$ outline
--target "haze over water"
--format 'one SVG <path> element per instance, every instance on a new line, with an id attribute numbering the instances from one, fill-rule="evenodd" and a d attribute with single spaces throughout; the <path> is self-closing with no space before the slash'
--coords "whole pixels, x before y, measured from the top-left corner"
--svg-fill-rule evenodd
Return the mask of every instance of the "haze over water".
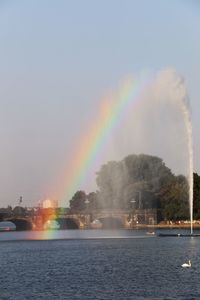
<path id="1" fill-rule="evenodd" d="M 192 171 L 200 173 L 200 120 L 199 89 L 200 67 L 200 6 L 198 1 L 122 0 L 81 1 L 47 0 L 0 1 L 0 142 L 0 207 L 14 206 L 37 206 L 38 202 L 47 198 L 58 200 L 65 206 L 76 189 L 83 189 L 87 192 L 96 191 L 95 174 L 103 163 L 112 160 L 122 160 L 126 155 L 143 153 L 161 157 L 174 174 L 185 174 L 191 180 Z M 161 238 L 152 232 L 148 235 L 146 230 L 77 230 L 0 232 L 0 281 L 1 285 L 0 299 L 17 300 L 29 299 L 98 300 L 152 300 L 156 299 L 187 300 L 200 300 L 200 238 L 183 237 Z M 104 131 L 106 136 L 90 164 L 84 163 L 93 146 L 87 138 L 93 129 L 104 104 L 114 103 L 124 82 L 129 81 L 133 85 L 143 77 L 147 82 L 131 105 L 125 108 L 123 114 L 118 114 L 112 130 Z M 71 162 L 76 162 L 75 156 L 82 142 L 89 147 L 75 169 L 73 182 L 67 180 L 72 173 Z M 188 260 L 192 260 L 192 268 L 184 269 L 180 266 Z M 77 180 L 81 169 L 83 173 L 81 180 Z M 192 127 L 193 129 L 194 154 L 192 148 Z M 166 229 L 155 232 L 167 233 Z M 190 184 L 190 201 L 192 188 Z"/>
<path id="2" fill-rule="evenodd" d="M 23 195 L 23 204 L 27 206 L 37 205 L 39 200 L 49 197 L 57 199 L 60 194 L 65 194 L 66 184 L 65 174 L 71 155 L 90 122 L 94 118 L 103 98 L 109 94 L 110 90 L 116 91 L 123 80 L 137 76 L 147 70 L 154 74 L 169 67 L 175 69 L 185 80 L 191 102 L 194 133 L 194 171 L 200 171 L 198 151 L 200 145 L 199 134 L 199 87 L 200 67 L 199 63 L 200 43 L 199 5 L 195 1 L 188 2 L 176 1 L 172 4 L 155 1 L 114 1 L 94 3 L 89 0 L 83 3 L 68 3 L 64 1 L 23 1 L 1 1 L 0 6 L 0 35 L 3 41 L 0 51 L 1 62 L 0 77 L 0 131 L 1 145 L 0 156 L 1 206 L 16 205 L 20 196 Z M 186 174 L 188 169 L 186 165 L 187 154 L 184 150 L 186 145 L 184 124 L 178 108 L 173 103 L 154 105 L 150 99 L 128 116 L 117 132 L 113 134 L 107 154 L 97 165 L 92 167 L 89 177 L 91 183 L 80 186 L 88 191 L 95 189 L 95 181 L 94 174 L 102 161 L 109 159 L 121 159 L 130 152 L 160 155 L 173 172 Z"/>

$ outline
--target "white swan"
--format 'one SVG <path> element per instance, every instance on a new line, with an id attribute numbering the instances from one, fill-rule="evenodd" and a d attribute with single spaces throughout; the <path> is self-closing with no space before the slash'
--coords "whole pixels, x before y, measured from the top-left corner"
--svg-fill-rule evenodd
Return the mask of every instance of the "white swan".
<path id="1" fill-rule="evenodd" d="M 189 268 L 193 265 L 191 265 L 191 261 L 189 259 L 188 263 L 185 263 L 181 265 L 183 268 Z"/>

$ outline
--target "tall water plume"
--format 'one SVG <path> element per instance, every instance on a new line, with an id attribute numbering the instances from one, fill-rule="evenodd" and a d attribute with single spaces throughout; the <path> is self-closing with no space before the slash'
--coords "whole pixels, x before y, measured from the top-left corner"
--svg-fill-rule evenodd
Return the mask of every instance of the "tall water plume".
<path id="1" fill-rule="evenodd" d="M 138 99 L 133 99 L 133 107 L 129 105 L 116 129 L 110 135 L 109 144 L 105 152 L 106 156 L 104 162 L 111 160 L 119 160 L 132 153 L 144 153 L 161 157 L 169 168 L 176 174 L 183 174 L 187 176 L 189 188 L 189 206 L 191 225 L 191 234 L 192 232 L 193 210 L 193 154 L 192 127 L 189 100 L 185 83 L 182 77 L 178 75 L 174 69 L 166 69 L 151 77 L 147 85 L 145 85 Z M 113 189 L 117 189 L 120 186 L 113 186 Z"/>
<path id="2" fill-rule="evenodd" d="M 100 168 L 104 164 L 109 161 L 118 161 L 131 154 L 137 154 L 144 153 L 162 158 L 167 166 L 176 174 L 182 174 L 187 176 L 189 184 L 189 196 L 191 227 L 192 234 L 193 204 L 193 162 L 192 129 L 189 102 L 185 84 L 182 78 L 172 69 L 167 69 L 154 76 L 148 77 L 144 84 L 137 83 L 137 79 L 129 82 L 128 88 L 123 89 L 123 85 L 114 96 L 103 101 L 103 105 L 97 113 L 96 121 L 92 122 L 88 129 L 88 134 L 82 139 L 75 156 L 71 160 L 73 164 L 68 170 L 67 176 L 68 180 L 67 190 L 83 189 L 89 192 L 96 189 L 95 178 L 95 174 Z M 110 197 L 110 191 L 119 191 L 119 197 L 123 198 L 119 182 L 120 176 L 119 171 L 111 172 L 111 180 L 109 183 L 109 197 L 102 197 L 106 199 Z"/>
<path id="3" fill-rule="evenodd" d="M 185 95 L 182 99 L 182 108 L 183 114 L 185 121 L 187 131 L 188 143 L 189 163 L 189 172 L 188 176 L 189 186 L 189 195 L 190 215 L 190 219 L 191 231 L 191 235 L 193 232 L 193 225 L 192 227 L 193 221 L 193 168 L 194 170 L 193 161 L 193 144 L 192 125 L 191 116 L 190 111 L 188 97 L 186 96 Z M 180 79 L 180 84 L 182 84 L 181 81 Z"/>
<path id="4" fill-rule="evenodd" d="M 189 205 L 190 215 L 191 235 L 193 232 L 193 225 L 192 227 L 193 221 L 193 141 L 192 128 L 191 113 L 189 99 L 187 92 L 185 83 L 182 77 L 177 74 L 175 70 L 171 69 L 163 70 L 159 75 L 158 80 L 158 85 L 162 90 L 164 86 L 169 88 L 169 94 L 168 101 L 171 99 L 176 102 L 179 106 L 182 113 L 185 125 L 186 131 L 187 146 L 188 158 L 188 170 L 187 175 L 189 186 Z"/>

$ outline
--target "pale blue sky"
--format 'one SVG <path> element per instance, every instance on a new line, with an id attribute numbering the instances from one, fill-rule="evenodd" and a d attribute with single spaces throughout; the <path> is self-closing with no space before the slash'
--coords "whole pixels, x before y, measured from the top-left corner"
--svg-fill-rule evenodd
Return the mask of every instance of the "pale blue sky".
<path id="1" fill-rule="evenodd" d="M 73 1 L 55 0 L 8 0 L 4 1 L 0 0 L 0 138 L 1 142 L 0 157 L 0 177 L 1 187 L 0 200 L 3 206 L 10 204 L 15 205 L 19 196 L 24 195 L 24 205 L 36 205 L 39 200 L 50 195 L 54 195 L 54 188 L 49 189 L 49 185 L 58 184 L 59 178 L 63 165 L 67 164 L 68 150 L 75 145 L 82 127 L 107 91 L 116 87 L 118 83 L 130 74 L 134 74 L 146 70 L 156 71 L 170 66 L 174 67 L 184 78 L 188 87 L 193 115 L 195 171 L 200 172 L 200 159 L 199 155 L 200 143 L 199 131 L 200 127 L 200 83 L 200 1 L 134 0 L 77 0 Z"/>

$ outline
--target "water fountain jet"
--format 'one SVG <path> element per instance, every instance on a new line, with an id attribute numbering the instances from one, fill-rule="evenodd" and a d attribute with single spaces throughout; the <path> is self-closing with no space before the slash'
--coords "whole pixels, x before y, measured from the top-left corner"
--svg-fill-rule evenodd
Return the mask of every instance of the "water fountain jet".
<path id="1" fill-rule="evenodd" d="M 181 101 L 181 108 L 183 115 L 187 133 L 187 143 L 188 147 L 189 163 L 188 179 L 189 187 L 189 202 L 190 222 L 190 234 L 193 235 L 193 144 L 192 127 L 191 114 L 190 110 L 189 99 L 187 95 L 184 87 L 184 83 L 182 78 L 178 78 L 176 84 L 177 88 L 180 89 L 181 97 L 179 98 Z"/>
<path id="2" fill-rule="evenodd" d="M 160 88 L 160 92 L 158 98 L 158 100 L 162 99 L 162 90 L 168 90 L 168 94 L 167 101 L 175 102 L 179 106 L 182 113 L 184 123 L 186 132 L 187 151 L 188 155 L 188 169 L 187 176 L 189 188 L 189 204 L 190 226 L 190 235 L 193 235 L 193 145 L 192 128 L 191 113 L 189 99 L 186 88 L 185 83 L 182 77 L 178 75 L 174 69 L 168 69 L 161 72 L 158 77 L 158 85 Z"/>

